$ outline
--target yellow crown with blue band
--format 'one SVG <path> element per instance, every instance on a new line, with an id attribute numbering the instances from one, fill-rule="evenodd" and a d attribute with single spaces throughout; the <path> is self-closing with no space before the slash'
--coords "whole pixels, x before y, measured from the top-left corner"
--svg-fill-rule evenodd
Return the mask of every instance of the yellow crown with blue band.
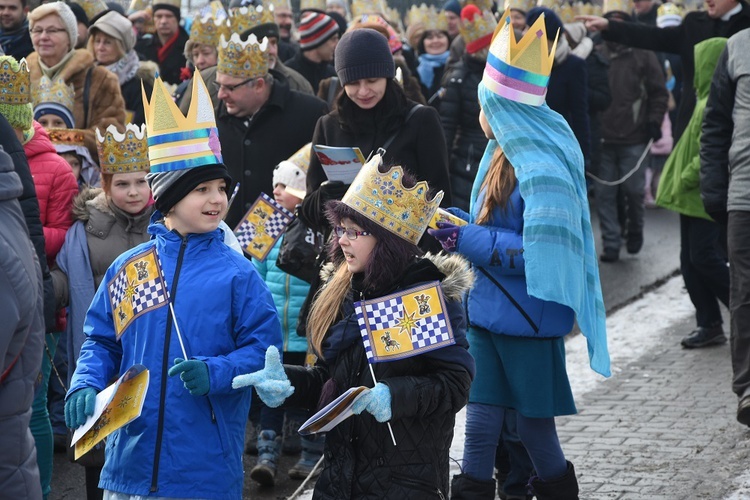
<path id="1" fill-rule="evenodd" d="M 146 124 L 138 126 L 128 123 L 124 133 L 120 133 L 114 125 L 109 125 L 103 136 L 99 128 L 96 129 L 97 148 L 101 172 L 107 174 L 139 172 L 150 172 L 148 141 L 146 135 Z"/>
<path id="2" fill-rule="evenodd" d="M 229 31 L 226 22 L 222 19 L 215 19 L 207 15 L 201 18 L 196 18 L 191 25 L 189 38 L 193 43 L 217 47 L 219 43 L 221 34 L 228 36 Z"/>
<path id="3" fill-rule="evenodd" d="M 219 141 L 212 102 L 200 72 L 194 72 L 190 105 L 187 115 L 183 115 L 171 97 L 168 89 L 160 77 L 156 79 L 150 102 L 142 88 L 148 143 L 148 154 L 152 173 L 166 172 L 222 163 L 221 147 Z"/>
<path id="4" fill-rule="evenodd" d="M 401 238 L 416 245 L 435 214 L 444 195 L 443 191 L 438 192 L 429 200 L 429 185 L 424 181 L 417 182 L 415 186 L 407 189 L 403 184 L 403 169 L 399 166 L 392 167 L 385 173 L 380 173 L 381 155 L 374 155 L 372 159 L 362 168 L 342 199 L 344 204 Z"/>
<path id="5" fill-rule="evenodd" d="M 32 86 L 31 93 L 31 98 L 32 102 L 35 107 L 43 103 L 56 103 L 61 105 L 67 109 L 72 113 L 74 108 L 75 92 L 73 86 L 67 84 L 63 78 L 58 78 L 53 81 L 44 75 L 40 79 L 38 84 Z"/>
<path id="6" fill-rule="evenodd" d="M 493 36 L 482 81 L 489 90 L 505 98 L 525 104 L 540 106 L 545 100 L 550 73 L 553 65 L 558 33 L 550 48 L 542 13 L 520 40 L 516 41 L 511 22 L 510 10 L 506 9 L 501 18 Z"/>
<path id="7" fill-rule="evenodd" d="M 268 39 L 264 38 L 260 44 L 254 34 L 250 34 L 247 40 L 243 41 L 238 33 L 233 33 L 227 41 L 222 35 L 218 55 L 217 72 L 229 76 L 239 78 L 244 80 L 261 77 L 268 74 L 269 66 L 268 50 Z"/>
<path id="8" fill-rule="evenodd" d="M 444 11 L 439 11 L 433 6 L 428 6 L 423 3 L 418 7 L 414 4 L 406 14 L 407 25 L 411 26 L 420 22 L 423 26 L 425 31 L 430 31 L 435 30 L 448 32 L 448 22 Z"/>
<path id="9" fill-rule="evenodd" d="M 14 105 L 30 103 L 30 88 L 31 86 L 29 69 L 25 58 L 19 61 L 19 69 L 14 71 L 9 60 L 4 60 L 0 66 L 0 103 Z"/>
<path id="10" fill-rule="evenodd" d="M 265 9 L 261 4 L 256 7 L 246 7 L 234 8 L 230 10 L 228 19 L 229 27 L 226 37 L 229 38 L 231 34 L 235 33 L 240 35 L 251 29 L 263 24 L 271 24 L 275 23 L 273 4 Z"/>

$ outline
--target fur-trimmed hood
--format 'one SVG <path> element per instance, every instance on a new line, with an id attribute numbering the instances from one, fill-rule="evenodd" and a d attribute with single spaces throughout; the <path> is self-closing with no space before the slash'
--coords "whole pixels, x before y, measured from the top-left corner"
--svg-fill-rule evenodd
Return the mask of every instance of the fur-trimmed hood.
<path id="1" fill-rule="evenodd" d="M 445 277 L 441 282 L 441 287 L 445 296 L 449 300 L 461 300 L 465 294 L 472 287 L 474 280 L 474 273 L 467 260 L 458 254 L 453 253 L 449 254 L 442 253 L 434 254 L 428 252 L 423 258 L 431 261 Z M 334 263 L 328 262 L 321 269 L 320 274 L 322 282 L 326 284 L 333 275 L 336 268 Z"/>
<path id="2" fill-rule="evenodd" d="M 91 216 L 91 209 L 93 208 L 99 211 L 113 216 L 114 215 L 109 207 L 104 191 L 100 188 L 84 188 L 74 199 L 72 211 L 74 221 L 80 220 L 85 222 L 89 220 Z"/>

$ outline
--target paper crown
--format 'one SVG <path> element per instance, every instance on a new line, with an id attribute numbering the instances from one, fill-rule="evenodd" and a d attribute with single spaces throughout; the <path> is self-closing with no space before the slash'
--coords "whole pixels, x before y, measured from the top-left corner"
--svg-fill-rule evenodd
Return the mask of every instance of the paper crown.
<path id="1" fill-rule="evenodd" d="M 309 165 L 312 146 L 311 142 L 303 146 L 296 152 L 286 160 L 292 163 L 306 173 L 308 172 Z"/>
<path id="2" fill-rule="evenodd" d="M 543 14 L 538 18 L 517 43 L 510 19 L 510 12 L 507 8 L 501 18 L 493 36 L 482 81 L 489 90 L 505 98 L 525 104 L 539 106 L 544 102 L 556 48 L 558 33 L 550 49 Z"/>
<path id="3" fill-rule="evenodd" d="M 351 4 L 351 11 L 354 18 L 368 14 L 385 14 L 387 8 L 383 0 L 353 0 Z"/>
<path id="4" fill-rule="evenodd" d="M 88 148 L 85 144 L 84 139 L 84 131 L 79 129 L 58 129 L 53 128 L 45 130 L 47 133 L 58 154 L 73 152 L 81 158 L 82 170 L 81 174 L 85 182 L 91 185 L 98 184 L 99 178 L 99 168 L 92 158 Z"/>
<path id="5" fill-rule="evenodd" d="M 84 146 L 84 131 L 79 129 L 65 129 L 51 128 L 46 130 L 50 140 L 55 145 L 68 145 L 72 147 Z"/>
<path id="6" fill-rule="evenodd" d="M 235 32 L 231 36 L 228 41 L 222 35 L 218 57 L 217 72 L 244 80 L 261 77 L 269 73 L 269 60 L 267 51 L 268 45 L 268 39 L 264 38 L 263 42 L 259 43 L 255 35 L 251 34 L 246 41 L 241 40 L 240 35 Z"/>
<path id="7" fill-rule="evenodd" d="M 140 126 L 128 123 L 124 133 L 120 133 L 114 125 L 108 125 L 103 137 L 99 128 L 96 129 L 97 147 L 101 172 L 107 174 L 139 172 L 150 172 L 149 151 L 145 124 Z"/>
<path id="8" fill-rule="evenodd" d="M 664 3 L 658 7 L 657 12 L 657 17 L 664 17 L 668 16 L 671 18 L 679 19 L 681 20 L 684 16 L 685 12 L 683 7 L 677 4 L 673 3 Z"/>
<path id="9" fill-rule="evenodd" d="M 300 11 L 311 10 L 316 10 L 322 12 L 326 12 L 327 8 L 327 4 L 326 0 L 300 0 Z"/>
<path id="10" fill-rule="evenodd" d="M 519 10 L 527 14 L 532 8 L 536 6 L 535 0 L 505 0 L 504 5 L 504 10 Z"/>
<path id="11" fill-rule="evenodd" d="M 76 0 L 75 3 L 82 7 L 90 23 L 92 22 L 95 17 L 109 10 L 109 9 L 104 0 Z"/>
<path id="12" fill-rule="evenodd" d="M 394 234 L 416 245 L 436 212 L 444 195 L 443 190 L 437 193 L 429 200 L 429 185 L 422 180 L 410 189 L 403 186 L 403 169 L 399 166 L 391 167 L 385 174 L 379 171 L 381 155 L 375 156 L 362 168 L 342 199 L 343 203 Z"/>
<path id="13" fill-rule="evenodd" d="M 216 47 L 219 45 L 220 37 L 223 33 L 228 36 L 228 28 L 226 23 L 222 20 L 218 20 L 208 16 L 205 16 L 200 18 L 196 18 L 191 25 L 189 38 L 194 43 Z"/>
<path id="14" fill-rule="evenodd" d="M 467 53 L 472 54 L 489 45 L 492 39 L 493 34 L 497 26 L 497 22 L 493 14 L 488 9 L 481 13 L 477 12 L 470 19 L 464 19 L 464 12 L 462 9 L 461 23 L 459 29 L 462 38 L 466 44 L 466 49 Z"/>
<path id="15" fill-rule="evenodd" d="M 406 15 L 407 23 L 409 26 L 420 23 L 424 26 L 424 30 L 427 31 L 435 30 L 448 32 L 448 22 L 444 12 L 442 11 L 437 11 L 434 6 L 427 7 L 423 2 L 419 7 L 412 5 L 412 6 Z"/>
<path id="16" fill-rule="evenodd" d="M 633 4 L 632 0 L 603 0 L 602 9 L 604 13 L 615 12 L 622 12 L 630 15 L 633 11 Z"/>
<path id="17" fill-rule="evenodd" d="M 56 103 L 64 107 L 72 113 L 74 108 L 75 91 L 73 85 L 68 85 L 63 78 L 59 78 L 53 81 L 46 76 L 42 76 L 37 84 L 32 86 L 31 93 L 31 98 L 34 108 L 44 103 Z"/>
<path id="18" fill-rule="evenodd" d="M 261 4 L 256 7 L 250 6 L 231 9 L 229 15 L 229 29 L 226 36 L 230 38 L 230 35 L 235 33 L 241 35 L 248 30 L 263 24 L 271 24 L 275 23 L 274 14 L 274 8 L 272 5 L 265 9 Z"/>
<path id="19" fill-rule="evenodd" d="M 575 17 L 577 14 L 574 6 L 568 3 L 564 3 L 558 7 L 555 11 L 560 19 L 564 24 L 576 22 Z"/>
<path id="20" fill-rule="evenodd" d="M 148 146 L 148 154 L 152 173 L 179 170 L 222 163 L 221 147 L 219 141 L 211 98 L 199 72 L 194 72 L 190 105 L 186 117 L 178 108 L 161 78 L 157 76 L 150 102 L 142 88 Z"/>
<path id="21" fill-rule="evenodd" d="M 19 60 L 19 67 L 18 71 L 13 71 L 10 60 L 4 59 L 0 65 L 0 103 L 13 105 L 26 104 L 31 101 L 30 90 L 30 75 L 28 66 L 25 59 Z"/>

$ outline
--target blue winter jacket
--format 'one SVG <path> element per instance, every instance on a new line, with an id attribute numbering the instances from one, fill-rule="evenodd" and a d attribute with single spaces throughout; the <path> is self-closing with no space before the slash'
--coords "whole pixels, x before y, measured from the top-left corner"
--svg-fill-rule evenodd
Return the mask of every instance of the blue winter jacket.
<path id="1" fill-rule="evenodd" d="M 470 291 L 467 306 L 469 323 L 497 334 L 530 337 L 559 337 L 568 334 L 572 329 L 574 318 L 573 309 L 555 302 L 545 301 L 528 295 L 523 252 L 523 219 L 524 203 L 517 184 L 504 211 L 500 206 L 493 211 L 490 223 L 485 225 L 470 224 L 462 228 L 459 234 L 457 250 L 476 268 L 474 285 Z M 525 312 L 538 330 L 534 329 L 530 323 L 507 297 L 478 267 L 482 268 L 505 289 Z M 473 221 L 477 218 L 483 205 L 484 191 L 483 189 L 474 205 Z"/>
<path id="2" fill-rule="evenodd" d="M 300 310 L 310 288 L 310 284 L 283 271 L 276 266 L 276 261 L 279 253 L 282 240 L 280 238 L 270 251 L 267 257 L 263 262 L 253 259 L 256 269 L 270 290 L 275 303 L 281 325 L 283 337 L 283 352 L 307 352 L 307 339 L 298 335 L 296 331 Z"/>
<path id="3" fill-rule="evenodd" d="M 243 489 L 243 438 L 250 402 L 250 390 L 232 390 L 231 381 L 237 375 L 257 371 L 263 367 L 265 352 L 269 345 L 281 346 L 281 334 L 275 308 L 270 293 L 250 262 L 224 244 L 221 230 L 200 234 L 190 234 L 186 238 L 158 223 L 148 227 L 154 239 L 120 255 L 109 268 L 87 314 L 84 329 L 87 339 L 83 345 L 69 393 L 89 386 L 101 391 L 110 381 L 136 363 L 144 364 L 150 371 L 149 387 L 141 416 L 109 436 L 106 447 L 106 459 L 99 486 L 108 490 L 134 495 L 189 498 L 241 499 Z M 207 362 L 211 387 L 207 396 L 194 397 L 188 393 L 179 377 L 168 377 L 167 372 L 175 358 L 183 357 L 177 334 L 173 326 L 169 307 L 164 306 L 136 317 L 117 341 L 114 333 L 112 312 L 106 286 L 129 258 L 156 246 L 188 357 Z"/>

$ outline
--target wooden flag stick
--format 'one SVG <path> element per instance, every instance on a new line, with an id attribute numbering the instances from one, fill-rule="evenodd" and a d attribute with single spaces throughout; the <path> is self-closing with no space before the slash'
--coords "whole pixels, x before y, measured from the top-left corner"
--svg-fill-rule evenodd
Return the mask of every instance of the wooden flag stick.
<path id="1" fill-rule="evenodd" d="M 386 422 L 387 425 L 392 439 L 393 445 L 396 446 L 396 442 L 392 427 L 390 422 Z M 368 365 L 370 369 L 370 373 L 371 373 L 374 384 L 377 384 L 377 382 L 372 364 L 368 361 Z"/>

